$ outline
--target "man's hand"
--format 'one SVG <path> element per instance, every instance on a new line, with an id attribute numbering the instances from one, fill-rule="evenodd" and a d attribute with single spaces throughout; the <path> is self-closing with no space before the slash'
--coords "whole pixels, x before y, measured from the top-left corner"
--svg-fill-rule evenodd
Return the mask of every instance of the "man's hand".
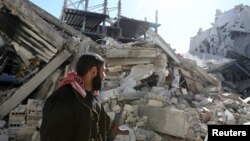
<path id="1" fill-rule="evenodd" d="M 119 124 L 116 122 L 112 130 L 112 138 L 115 139 L 117 135 L 128 135 L 129 133 L 129 131 L 127 130 L 122 130 L 119 128 Z"/>

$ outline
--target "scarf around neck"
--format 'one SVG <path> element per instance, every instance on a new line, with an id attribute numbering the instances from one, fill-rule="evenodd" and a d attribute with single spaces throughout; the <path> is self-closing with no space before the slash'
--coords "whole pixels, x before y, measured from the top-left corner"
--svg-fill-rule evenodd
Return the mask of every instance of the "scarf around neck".
<path id="1" fill-rule="evenodd" d="M 69 72 L 65 74 L 64 78 L 59 82 L 59 88 L 67 84 L 71 84 L 74 90 L 76 90 L 80 96 L 83 96 L 81 97 L 85 98 L 87 94 L 84 88 L 84 84 L 81 77 L 75 72 L 73 71 L 69 71 Z M 97 96 L 99 95 L 99 91 L 93 91 L 91 92 L 93 96 Z"/>

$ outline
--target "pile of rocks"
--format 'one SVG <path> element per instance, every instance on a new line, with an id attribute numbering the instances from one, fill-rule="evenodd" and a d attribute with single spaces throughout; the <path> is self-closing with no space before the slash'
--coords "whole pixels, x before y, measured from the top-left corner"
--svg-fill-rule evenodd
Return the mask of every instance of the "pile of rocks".
<path id="1" fill-rule="evenodd" d="M 248 103 L 250 98 L 243 99 L 236 93 L 232 93 L 224 92 L 220 84 L 214 83 L 210 83 L 204 78 L 212 78 L 213 76 L 207 73 L 196 65 L 192 60 L 185 59 L 179 56 L 180 60 L 186 63 L 177 64 L 157 45 L 150 41 L 137 42 L 125 44 L 120 44 L 108 38 L 105 46 L 102 47 L 103 56 L 107 61 L 107 78 L 104 82 L 104 86 L 99 97 L 103 104 L 106 111 L 113 121 L 116 119 L 117 115 L 121 114 L 121 118 L 117 121 L 122 125 L 120 128 L 129 130 L 130 134 L 127 136 L 121 135 L 117 136 L 116 141 L 143 141 L 184 140 L 206 140 L 208 124 L 249 124 L 250 118 L 250 107 Z M 39 133 L 36 129 L 40 126 L 41 113 L 42 109 L 43 101 L 32 100 L 26 105 L 19 106 L 10 113 L 7 126 L 1 125 L 4 121 L 0 125 L 0 139 L 10 136 L 10 139 L 29 140 L 39 141 Z"/>
<path id="2" fill-rule="evenodd" d="M 108 44 L 106 53 L 107 65 L 107 79 L 104 84 L 104 88 L 101 93 L 100 98 L 104 104 L 106 110 L 112 119 L 120 112 L 122 104 L 125 104 L 120 123 L 124 125 L 120 128 L 128 128 L 130 132 L 130 136 L 120 136 L 115 140 L 167 140 L 171 139 L 180 140 L 205 140 L 208 128 L 207 127 L 208 124 L 248 124 L 250 117 L 250 108 L 247 99 L 243 100 L 235 93 L 227 93 L 223 92 L 221 86 L 217 86 L 201 83 L 199 82 L 201 78 L 191 70 L 184 66 L 176 65 L 158 46 L 151 42 L 138 42 L 127 44 L 118 44 L 113 42 Z M 188 73 L 190 77 L 186 77 Z"/>

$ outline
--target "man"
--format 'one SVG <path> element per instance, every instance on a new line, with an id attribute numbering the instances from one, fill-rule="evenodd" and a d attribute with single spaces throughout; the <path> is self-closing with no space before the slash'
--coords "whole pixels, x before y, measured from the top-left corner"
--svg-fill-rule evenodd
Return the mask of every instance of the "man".
<path id="1" fill-rule="evenodd" d="M 110 119 L 105 112 L 103 106 L 99 102 L 96 97 L 99 93 L 98 91 L 101 89 L 102 83 L 105 77 L 105 65 L 104 60 L 101 56 L 91 53 L 93 54 L 85 54 L 80 57 L 76 65 L 76 72 L 69 72 L 64 79 L 60 82 L 59 87 L 46 101 L 44 106 L 43 113 L 43 118 L 40 133 L 41 137 L 41 141 L 106 141 L 108 133 L 110 124 Z M 127 131 L 123 132 L 119 129 L 117 125 L 111 132 L 112 139 L 118 134 L 128 134 Z"/>

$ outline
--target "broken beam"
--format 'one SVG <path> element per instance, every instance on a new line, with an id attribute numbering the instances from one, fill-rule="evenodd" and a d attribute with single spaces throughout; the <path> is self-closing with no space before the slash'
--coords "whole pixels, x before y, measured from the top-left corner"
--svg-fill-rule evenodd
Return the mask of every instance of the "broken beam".
<path id="1" fill-rule="evenodd" d="M 12 110 L 27 97 L 51 74 L 53 72 L 63 63 L 69 58 L 72 54 L 66 50 L 64 50 L 48 64 L 39 72 L 32 78 L 20 88 L 16 91 L 14 95 L 13 95 L 6 101 L 1 105 L 0 106 L 0 119 L 2 119 L 9 114 L 10 111 Z"/>

